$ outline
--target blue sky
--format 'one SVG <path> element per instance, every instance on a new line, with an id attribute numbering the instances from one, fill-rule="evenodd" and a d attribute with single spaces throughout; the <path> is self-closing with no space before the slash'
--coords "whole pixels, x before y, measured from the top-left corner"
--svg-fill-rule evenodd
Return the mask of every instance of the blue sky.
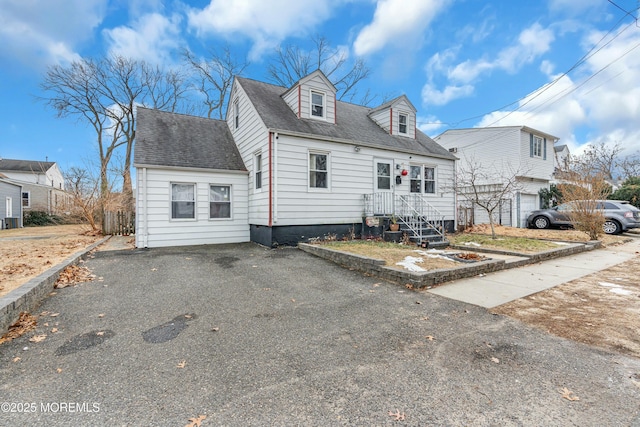
<path id="1" fill-rule="evenodd" d="M 391 98 L 405 93 L 417 108 L 420 128 L 433 138 L 447 129 L 507 125 L 526 125 L 559 137 L 575 153 L 591 142 L 620 143 L 628 155 L 640 150 L 640 26 L 637 0 L 542 0 L 538 1 L 416 0 L 202 0 L 186 1 L 138 0 L 0 0 L 0 158 L 57 161 L 63 170 L 97 159 L 94 133 L 72 119 L 59 119 L 36 98 L 42 95 L 38 86 L 48 65 L 67 64 L 75 59 L 117 54 L 171 66 L 180 62 L 179 50 L 187 47 L 197 55 L 205 55 L 208 49 L 229 46 L 236 56 L 251 61 L 244 76 L 266 82 L 265 66 L 279 44 L 293 44 L 308 50 L 311 36 L 322 35 L 352 58 L 363 58 L 373 73 L 360 87 Z"/>

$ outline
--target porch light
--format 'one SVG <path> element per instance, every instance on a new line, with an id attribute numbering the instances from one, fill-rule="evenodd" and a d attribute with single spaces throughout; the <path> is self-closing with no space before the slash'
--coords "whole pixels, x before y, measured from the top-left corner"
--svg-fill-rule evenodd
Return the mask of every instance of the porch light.
<path id="1" fill-rule="evenodd" d="M 360 146 L 356 146 L 358 145 L 354 146 L 354 152 L 359 152 L 360 150 Z"/>

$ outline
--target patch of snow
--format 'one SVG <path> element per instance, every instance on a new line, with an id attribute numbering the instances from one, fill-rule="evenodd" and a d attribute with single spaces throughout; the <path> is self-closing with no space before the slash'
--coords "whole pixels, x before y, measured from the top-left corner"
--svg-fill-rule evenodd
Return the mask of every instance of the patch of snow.
<path id="1" fill-rule="evenodd" d="M 415 272 L 427 271 L 425 269 L 421 267 L 416 265 L 416 263 L 422 263 L 424 260 L 421 258 L 409 256 L 406 256 L 403 261 L 397 262 L 396 265 L 399 265 L 410 271 Z"/>
<path id="2" fill-rule="evenodd" d="M 570 245 L 570 243 L 564 242 L 559 242 L 553 241 L 555 242 L 551 242 L 557 245 L 564 246 Z"/>
<path id="3" fill-rule="evenodd" d="M 423 256 L 434 259 L 450 259 L 445 256 L 444 255 L 448 252 L 446 252 L 442 250 L 432 250 L 434 249 L 426 251 L 418 250 L 413 251 Z"/>
<path id="4" fill-rule="evenodd" d="M 481 247 L 481 244 L 480 244 L 476 242 L 466 242 L 462 245 L 466 246 L 470 246 Z"/>
<path id="5" fill-rule="evenodd" d="M 632 293 L 632 291 L 623 288 L 617 287 L 616 288 L 612 288 L 608 290 L 611 292 L 621 295 L 631 295 Z"/>
<path id="6" fill-rule="evenodd" d="M 610 292 L 620 295 L 631 295 L 633 292 L 627 289 L 626 289 L 619 285 L 613 283 L 605 282 L 599 282 L 599 285 L 604 287 L 608 287 Z"/>
<path id="7" fill-rule="evenodd" d="M 601 286 L 608 287 L 612 287 L 617 288 L 621 287 L 620 285 L 612 283 L 606 282 L 599 282 L 600 287 Z"/>

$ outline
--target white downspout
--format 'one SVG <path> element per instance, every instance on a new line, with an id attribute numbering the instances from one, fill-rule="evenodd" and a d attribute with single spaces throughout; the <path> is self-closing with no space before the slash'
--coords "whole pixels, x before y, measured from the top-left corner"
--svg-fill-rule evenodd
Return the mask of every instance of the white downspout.
<path id="1" fill-rule="evenodd" d="M 142 193 L 143 197 L 142 204 L 143 202 L 143 218 L 141 218 L 143 225 L 142 236 L 142 247 L 147 249 L 148 245 L 148 207 L 147 170 L 146 166 L 143 170 L 142 183 L 143 189 Z"/>
<path id="2" fill-rule="evenodd" d="M 274 198 L 273 205 L 273 223 L 277 223 L 278 219 L 278 188 L 277 184 L 278 170 L 278 141 L 279 137 L 278 132 L 274 133 L 273 154 L 274 159 L 273 160 L 273 200 Z"/>

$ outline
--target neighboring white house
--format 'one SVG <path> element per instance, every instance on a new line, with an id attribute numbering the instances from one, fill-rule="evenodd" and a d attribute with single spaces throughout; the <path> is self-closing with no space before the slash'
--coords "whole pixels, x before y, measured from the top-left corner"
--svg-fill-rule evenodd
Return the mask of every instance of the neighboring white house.
<path id="1" fill-rule="evenodd" d="M 21 205 L 25 211 L 34 210 L 44 211 L 50 214 L 58 214 L 68 210 L 71 197 L 65 190 L 63 174 L 55 162 L 6 159 L 0 159 L 0 171 L 9 181 L 22 186 Z"/>
<path id="2" fill-rule="evenodd" d="M 495 221 L 504 225 L 519 227 L 526 227 L 526 219 L 530 211 L 541 208 L 539 190 L 548 189 L 553 177 L 555 165 L 555 153 L 554 146 L 558 138 L 547 133 L 524 126 L 499 127 L 477 128 L 449 130 L 433 139 L 461 159 L 459 169 L 464 167 L 470 161 L 475 163 L 487 171 L 494 171 L 498 175 L 508 175 L 510 171 L 514 172 L 520 189 L 512 198 L 506 200 Z M 474 223 L 488 223 L 487 213 L 476 207 L 474 211 Z M 499 182 L 487 182 L 486 185 L 503 185 Z M 464 202 L 464 194 L 460 194 L 460 202 Z"/>
<path id="3" fill-rule="evenodd" d="M 143 109 L 138 110 L 138 125 L 134 164 L 137 169 L 137 212 L 136 243 L 137 247 L 252 241 L 271 247 L 328 235 L 373 234 L 394 213 L 407 229 L 418 232 L 418 221 L 432 230 L 453 230 L 455 226 L 455 194 L 450 190 L 457 158 L 416 128 L 416 109 L 404 95 L 374 109 L 337 101 L 335 88 L 322 72 L 316 71 L 287 88 L 244 78 L 236 78 L 231 91 L 226 122 Z M 214 205 L 227 202 L 221 217 Z"/>
<path id="4" fill-rule="evenodd" d="M 23 226 L 23 219 L 21 201 L 22 187 L 4 178 L 0 177 L 0 229 L 9 228 L 17 228 Z"/>

